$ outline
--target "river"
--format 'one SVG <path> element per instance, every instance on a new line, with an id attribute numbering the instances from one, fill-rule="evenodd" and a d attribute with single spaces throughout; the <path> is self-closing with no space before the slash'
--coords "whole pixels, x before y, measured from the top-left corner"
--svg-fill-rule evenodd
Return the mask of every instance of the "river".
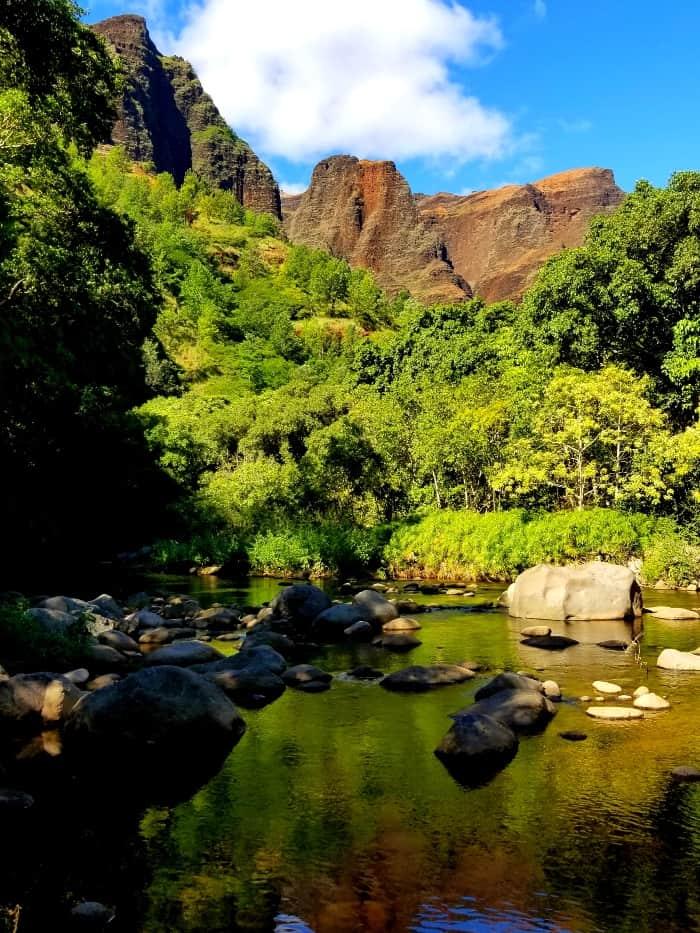
<path id="1" fill-rule="evenodd" d="M 470 682 L 420 695 L 387 693 L 378 686 L 336 679 L 329 692 L 315 696 L 291 691 L 261 711 L 243 711 L 248 730 L 219 773 L 188 800 L 172 807 L 153 807 L 126 820 L 110 798 L 82 813 L 62 814 L 60 827 L 49 822 L 45 838 L 32 840 L 34 859 L 31 878 L 17 869 L 5 883 L 3 897 L 23 905 L 27 929 L 45 929 L 53 900 L 68 896 L 99 900 L 117 907 L 117 929 L 150 933 L 260 931 L 287 933 L 354 933 L 358 931 L 586 931 L 637 933 L 700 930 L 700 785 L 674 783 L 669 772 L 678 765 L 700 765 L 700 675 L 660 672 L 654 662 L 662 646 L 690 650 L 700 646 L 699 622 L 663 622 L 647 614 L 640 658 L 595 647 L 595 640 L 631 637 L 624 623 L 553 625 L 584 643 L 559 653 L 521 646 L 518 623 L 502 612 L 464 612 L 459 606 L 493 599 L 499 589 L 480 586 L 474 599 L 422 596 L 421 602 L 444 607 L 419 617 L 421 646 L 406 657 L 366 645 L 325 649 L 310 660 L 336 675 L 364 663 L 388 672 L 412 664 L 476 660 L 492 669 L 528 669 L 558 681 L 565 697 L 545 734 L 522 739 L 516 760 L 484 787 L 466 790 L 453 780 L 432 752 L 450 725 L 449 714 L 469 703 L 488 672 Z M 606 723 L 587 718 L 580 695 L 594 696 L 595 679 L 613 680 L 630 693 L 642 683 L 671 700 L 671 709 L 634 722 Z M 278 591 L 277 581 L 169 580 L 170 589 L 189 588 L 203 603 L 262 604 Z M 697 594 L 646 592 L 645 602 L 700 608 Z M 588 740 L 572 743 L 559 737 L 562 730 L 585 730 Z"/>

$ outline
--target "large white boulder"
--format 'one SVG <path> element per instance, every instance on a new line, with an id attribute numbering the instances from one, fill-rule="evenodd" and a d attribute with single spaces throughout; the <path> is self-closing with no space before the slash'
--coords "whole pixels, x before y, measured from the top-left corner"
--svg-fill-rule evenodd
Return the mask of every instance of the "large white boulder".
<path id="1" fill-rule="evenodd" d="M 657 667 L 668 670 L 677 671 L 700 671 L 700 656 L 691 652 L 683 652 L 673 649 L 664 649 L 659 656 L 657 660 Z"/>
<path id="2" fill-rule="evenodd" d="M 575 621 L 632 619 L 642 614 L 642 598 L 641 589 L 633 573 L 628 568 L 602 562 L 592 562 L 584 565 L 554 566 L 541 564 L 520 574 L 514 583 L 509 610 L 509 615 L 520 618 L 553 621 Z"/>

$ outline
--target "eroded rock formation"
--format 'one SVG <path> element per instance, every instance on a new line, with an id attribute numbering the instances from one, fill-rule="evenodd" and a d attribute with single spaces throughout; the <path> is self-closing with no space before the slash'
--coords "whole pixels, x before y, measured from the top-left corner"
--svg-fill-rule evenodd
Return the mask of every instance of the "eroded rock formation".
<path id="1" fill-rule="evenodd" d="M 564 248 L 582 244 L 592 216 L 611 211 L 624 197 L 610 169 L 586 168 L 563 172 L 529 185 L 510 185 L 461 197 L 448 194 L 417 198 L 420 215 L 424 220 L 435 223 L 440 230 L 454 268 L 469 284 L 474 292 L 489 301 L 518 298 L 531 282 L 541 265 L 552 255 Z"/>
<path id="2" fill-rule="evenodd" d="M 391 161 L 376 162 L 361 160 L 351 156 L 334 156 L 319 163 L 315 168 L 309 189 L 298 199 L 286 220 L 289 237 L 294 242 L 328 250 L 335 255 L 345 258 L 353 265 L 371 269 L 382 286 L 393 293 L 405 289 L 427 301 L 460 301 L 471 295 L 468 286 L 455 272 L 448 259 L 440 231 L 432 221 L 421 219 L 408 184 Z"/>
<path id="3" fill-rule="evenodd" d="M 190 64 L 178 56 L 164 57 L 152 42 L 144 18 L 134 15 L 120 15 L 97 23 L 93 28 L 109 42 L 124 64 L 126 75 L 126 88 L 113 133 L 113 142 L 124 146 L 132 160 L 153 163 L 159 172 L 171 172 L 179 184 L 190 167 L 214 185 L 233 192 L 244 207 L 281 216 L 279 189 L 269 169 L 246 143 L 231 130 L 202 86 Z"/>
<path id="4" fill-rule="evenodd" d="M 409 187 L 392 162 L 363 162 L 348 156 L 338 156 L 322 161 L 315 170 L 310 188 L 303 194 L 283 198 L 285 225 L 292 241 L 325 248 L 354 264 L 372 269 L 383 286 L 394 292 L 405 287 L 415 296 L 428 301 L 461 300 L 475 293 L 490 301 L 519 298 L 545 260 L 563 248 L 581 245 L 592 216 L 612 210 L 624 197 L 610 170 L 595 168 L 570 170 L 529 185 L 514 185 L 464 196 L 448 194 L 411 196 Z"/>

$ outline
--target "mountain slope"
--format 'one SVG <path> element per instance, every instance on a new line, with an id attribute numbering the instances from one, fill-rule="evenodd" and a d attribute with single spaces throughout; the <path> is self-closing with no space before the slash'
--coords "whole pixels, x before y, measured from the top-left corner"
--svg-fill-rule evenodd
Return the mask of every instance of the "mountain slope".
<path id="1" fill-rule="evenodd" d="M 463 300 L 471 295 L 467 285 L 455 272 L 447 258 L 440 231 L 432 221 L 420 217 L 408 184 L 391 161 L 369 162 L 350 156 L 335 156 L 319 163 L 314 170 L 310 187 L 298 200 L 287 217 L 286 228 L 291 241 L 308 246 L 323 248 L 357 266 L 372 270 L 383 287 L 393 293 L 406 289 L 414 295 L 430 302 Z"/>
<path id="2" fill-rule="evenodd" d="M 193 169 L 210 183 L 232 192 L 244 207 L 281 217 L 279 189 L 269 169 L 243 140 L 230 129 L 200 82 L 190 64 L 180 57 L 163 57 L 150 38 L 145 20 L 137 15 L 120 15 L 95 24 L 92 28 L 106 39 L 123 62 L 126 73 L 126 88 L 112 136 L 114 143 L 124 146 L 130 158 L 136 161 L 152 162 L 158 172 L 170 172 L 179 184 L 189 168 Z"/>

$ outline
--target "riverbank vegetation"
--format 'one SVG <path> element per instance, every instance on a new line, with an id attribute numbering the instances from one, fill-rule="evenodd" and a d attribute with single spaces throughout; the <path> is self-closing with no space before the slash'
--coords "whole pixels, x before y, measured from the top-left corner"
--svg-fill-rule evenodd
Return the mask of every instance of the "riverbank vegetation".
<path id="1" fill-rule="evenodd" d="M 4 482 L 0 515 L 12 546 L 7 566 L 21 566 L 28 554 L 70 561 L 103 558 L 148 545 L 153 566 L 227 564 L 269 573 L 379 572 L 506 579 L 535 560 L 644 557 L 647 576 L 682 583 L 697 579 L 700 437 L 697 416 L 700 387 L 700 173 L 680 173 L 663 189 L 642 182 L 614 214 L 594 221 L 585 245 L 550 259 L 521 303 L 487 305 L 479 298 L 451 306 L 424 307 L 406 294 L 386 296 L 371 275 L 319 250 L 289 244 L 275 218 L 244 211 L 229 192 L 210 189 L 191 172 L 178 190 L 172 178 L 129 163 L 120 148 L 94 150 L 110 125 L 118 79 L 98 40 L 77 24 L 72 3 L 52 4 L 57 25 L 51 48 L 86 48 L 80 58 L 42 55 L 43 29 L 15 12 L 0 19 L 3 53 L 0 71 L 0 394 Z"/>

